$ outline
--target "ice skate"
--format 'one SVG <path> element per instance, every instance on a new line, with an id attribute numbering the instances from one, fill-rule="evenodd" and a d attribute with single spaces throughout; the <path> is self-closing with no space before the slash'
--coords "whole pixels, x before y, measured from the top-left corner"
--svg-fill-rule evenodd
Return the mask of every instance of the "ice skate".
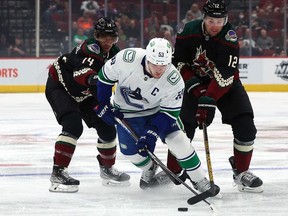
<path id="1" fill-rule="evenodd" d="M 53 166 L 53 171 L 51 177 L 50 176 L 51 185 L 49 189 L 50 192 L 58 192 L 69 193 L 73 193 L 78 191 L 78 185 L 80 184 L 79 180 L 77 180 L 69 176 L 68 172 L 66 168 L 57 166 Z"/>
<path id="2" fill-rule="evenodd" d="M 166 188 L 171 187 L 173 186 L 173 182 L 169 177 L 164 171 L 162 171 L 158 173 L 152 177 L 152 179 L 145 185 L 149 188 L 161 188 L 165 187 Z"/>
<path id="3" fill-rule="evenodd" d="M 100 167 L 100 176 L 102 179 L 102 184 L 105 186 L 118 186 L 116 185 L 123 186 L 129 186 L 130 184 L 129 179 L 130 181 L 130 177 L 128 174 L 121 172 L 120 172 L 113 166 L 108 168 L 101 165 L 99 165 Z"/>
<path id="4" fill-rule="evenodd" d="M 201 193 L 205 192 L 209 190 L 210 190 L 211 186 L 210 183 L 206 177 L 201 180 L 197 182 L 191 181 L 194 188 Z M 219 193 L 220 191 L 220 189 L 218 185 L 214 184 L 215 189 L 215 193 L 210 195 L 212 196 L 211 197 L 223 198 L 222 197 L 221 193 Z"/>
<path id="5" fill-rule="evenodd" d="M 159 166 L 155 163 L 153 161 L 153 165 L 150 168 L 150 169 L 146 171 L 142 171 L 142 175 L 140 181 L 140 188 L 144 190 L 148 188 L 149 188 L 149 183 L 155 174 Z"/>
<path id="6" fill-rule="evenodd" d="M 100 162 L 99 158 L 99 155 L 96 157 L 99 163 L 100 172 L 100 176 L 102 180 L 102 184 L 105 186 L 129 186 L 130 184 L 130 177 L 128 174 L 118 171 L 114 166 L 108 167 L 103 166 Z"/>
<path id="7" fill-rule="evenodd" d="M 229 161 L 232 167 L 233 171 L 233 179 L 235 184 L 240 192 L 246 192 L 259 193 L 263 192 L 262 185 L 263 184 L 262 180 L 251 172 L 249 171 L 245 171 L 241 173 L 239 173 L 236 169 L 234 165 L 234 156 L 229 157 Z"/>

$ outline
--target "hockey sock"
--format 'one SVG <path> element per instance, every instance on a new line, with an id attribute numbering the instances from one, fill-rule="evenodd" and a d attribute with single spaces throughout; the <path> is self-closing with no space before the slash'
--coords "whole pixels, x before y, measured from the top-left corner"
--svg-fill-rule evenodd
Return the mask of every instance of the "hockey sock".
<path id="1" fill-rule="evenodd" d="M 66 135 L 62 134 L 60 134 L 57 139 L 56 143 L 55 143 L 54 162 L 54 164 L 59 166 L 68 167 L 75 150 L 77 141 L 76 139 Z"/>

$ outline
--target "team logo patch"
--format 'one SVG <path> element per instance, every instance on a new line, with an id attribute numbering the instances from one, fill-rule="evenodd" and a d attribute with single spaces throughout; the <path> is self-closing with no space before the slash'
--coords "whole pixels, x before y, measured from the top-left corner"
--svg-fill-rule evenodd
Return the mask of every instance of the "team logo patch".
<path id="1" fill-rule="evenodd" d="M 135 59 L 136 51 L 134 50 L 129 49 L 125 50 L 123 57 L 123 61 L 126 62 L 130 63 L 134 61 Z"/>
<path id="2" fill-rule="evenodd" d="M 100 48 L 98 44 L 90 44 L 89 46 L 88 44 L 88 49 L 92 52 L 98 54 L 100 53 Z"/>
<path id="3" fill-rule="evenodd" d="M 176 73 L 178 72 L 174 70 L 168 75 L 167 79 L 170 84 L 175 85 L 177 84 L 181 77 L 180 77 L 179 73 Z"/>
<path id="4" fill-rule="evenodd" d="M 235 31 L 233 30 L 229 30 L 225 36 L 225 39 L 228 41 L 232 41 L 233 42 L 237 41 L 237 35 Z"/>

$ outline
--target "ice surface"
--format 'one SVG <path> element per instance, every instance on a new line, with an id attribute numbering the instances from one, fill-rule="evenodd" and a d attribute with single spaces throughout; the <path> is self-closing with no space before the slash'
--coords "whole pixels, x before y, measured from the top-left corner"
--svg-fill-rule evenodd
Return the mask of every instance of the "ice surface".
<path id="1" fill-rule="evenodd" d="M 79 192 L 74 194 L 52 193 L 48 191 L 50 183 L 49 178 L 51 173 L 55 139 L 62 129 L 57 123 L 43 93 L 26 94 L 0 94 L 0 186 L 0 215 L 45 215 L 51 215 L 72 216 L 76 215 L 111 216 L 186 216 L 225 215 L 238 216 L 288 215 L 288 93 L 249 93 L 255 113 L 255 122 L 258 130 L 251 167 L 252 171 L 264 180 L 264 192 L 260 194 L 240 193 L 232 184 L 232 173 L 228 160 L 232 153 L 232 138 L 230 126 L 222 125 L 219 112 L 217 112 L 213 124 L 208 127 L 210 150 L 215 183 L 220 186 L 223 199 L 210 198 L 206 199 L 217 209 L 213 212 L 204 201 L 189 207 L 186 200 L 192 196 L 191 192 L 183 186 L 173 186 L 169 188 L 147 191 L 142 191 L 139 187 L 140 171 L 126 160 L 120 151 L 117 155 L 116 167 L 120 170 L 131 174 L 131 187 L 104 187 L 101 183 L 98 164 L 95 158 L 97 153 L 96 146 L 97 135 L 93 129 L 85 128 L 82 136 L 79 140 L 75 153 L 69 168 L 70 175 L 80 180 Z M 199 155 L 206 169 L 204 146 L 201 131 L 197 131 L 193 144 Z M 165 163 L 167 150 L 165 145 L 159 142 L 155 153 Z M 177 207 L 188 207 L 189 212 L 178 212 Z"/>

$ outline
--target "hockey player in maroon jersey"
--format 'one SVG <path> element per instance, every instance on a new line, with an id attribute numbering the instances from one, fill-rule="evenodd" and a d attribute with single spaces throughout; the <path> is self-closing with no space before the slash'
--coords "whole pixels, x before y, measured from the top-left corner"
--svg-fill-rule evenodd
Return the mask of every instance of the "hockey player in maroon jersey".
<path id="1" fill-rule="evenodd" d="M 238 68 L 239 58 L 239 48 L 236 34 L 228 20 L 228 14 L 226 5 L 223 0 L 208 0 L 204 5 L 203 9 L 204 15 L 203 20 L 196 20 L 188 23 L 177 33 L 173 63 L 180 71 L 185 81 L 185 92 L 180 116 L 188 137 L 192 140 L 197 126 L 201 129 L 204 122 L 208 126 L 213 122 L 216 106 L 222 114 L 222 123 L 231 125 L 234 138 L 233 143 L 234 155 L 229 158 L 231 164 L 233 169 L 233 175 L 234 181 L 240 191 L 261 192 L 263 191 L 261 187 L 263 183 L 261 179 L 249 171 L 250 162 L 252 157 L 254 141 L 256 136 L 257 131 L 253 121 L 254 116 L 252 107 L 248 96 L 239 78 L 239 72 Z M 180 171 L 171 160 L 171 155 L 168 156 L 168 167 L 175 172 Z"/>
<path id="2" fill-rule="evenodd" d="M 69 176 L 67 169 L 74 153 L 77 142 L 83 131 L 82 119 L 88 127 L 96 129 L 99 138 L 96 145 L 99 153 L 97 157 L 100 167 L 100 175 L 103 180 L 103 184 L 125 184 L 129 183 L 130 176 L 124 173 L 120 172 L 114 167 L 116 151 L 116 130 L 114 126 L 108 125 L 99 118 L 93 110 L 98 103 L 96 95 L 96 85 L 98 72 L 107 60 L 113 57 L 119 52 L 119 48 L 115 45 L 118 40 L 118 29 L 114 21 L 109 18 L 104 17 L 99 19 L 95 25 L 94 35 L 73 49 L 70 54 L 65 54 L 57 58 L 49 70 L 49 76 L 47 81 L 45 93 L 46 97 L 52 108 L 58 122 L 62 127 L 62 131 L 59 135 L 55 143 L 54 162 L 53 171 L 50 179 L 51 183 L 49 190 L 52 192 L 78 192 L 79 181 Z"/>

